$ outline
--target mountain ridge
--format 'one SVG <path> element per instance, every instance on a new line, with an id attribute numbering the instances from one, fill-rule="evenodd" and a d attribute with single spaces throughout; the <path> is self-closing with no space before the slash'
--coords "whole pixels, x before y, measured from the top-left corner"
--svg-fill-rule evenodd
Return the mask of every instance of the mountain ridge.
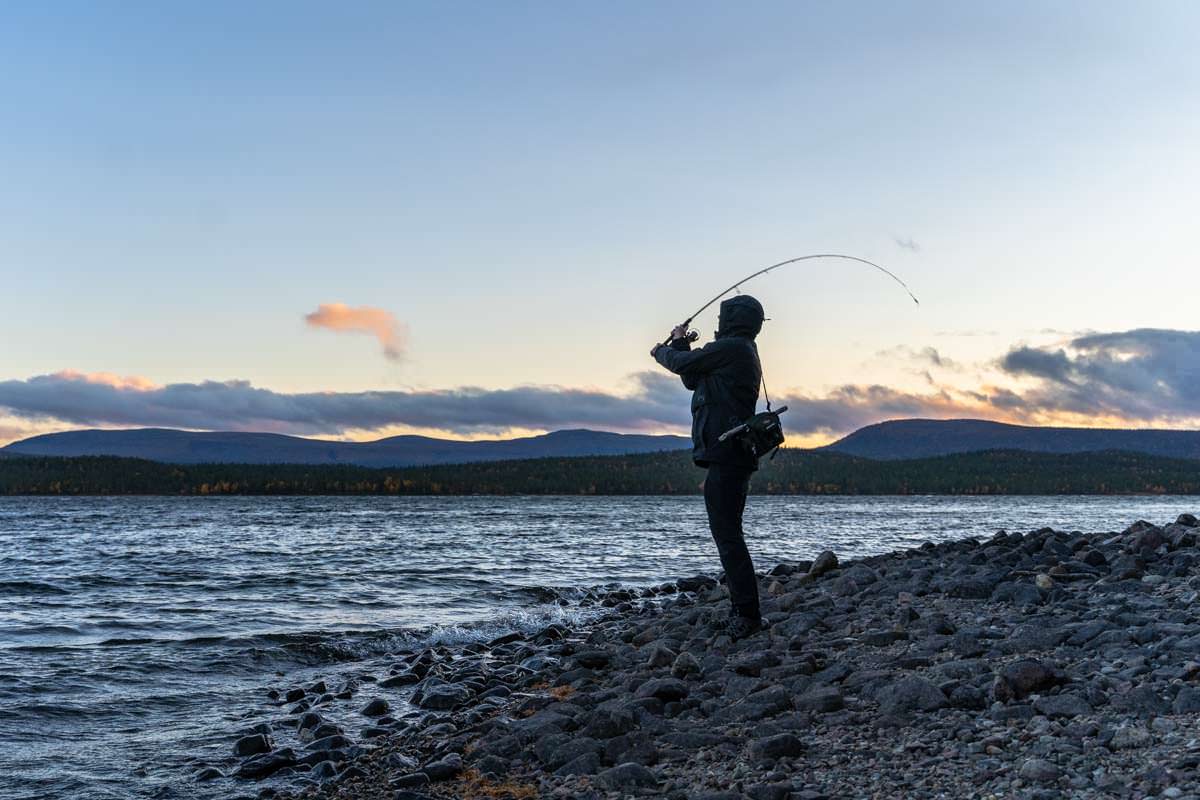
<path id="1" fill-rule="evenodd" d="M 1022 426 L 977 419 L 936 420 L 926 419 L 905 419 L 888 421 L 866 426 L 829 445 L 818 449 L 879 460 L 899 460 L 995 450 L 1017 450 L 1030 452 L 1063 454 L 1110 451 L 1120 451 L 1194 460 L 1200 459 L 1200 431 L 1153 429 L 1120 429 Z"/>
<path id="2" fill-rule="evenodd" d="M 339 442 L 260 432 L 196 432 L 159 428 L 121 430 L 91 429 L 45 434 L 12 443 L 0 451 L 10 455 L 77 457 L 82 456 L 115 456 L 178 464 L 221 463 L 262 464 L 339 464 L 368 467 L 403 467 L 549 457 L 624 455 L 691 448 L 689 439 L 681 436 L 626 434 L 572 428 L 540 435 L 502 440 L 462 441 L 414 435 L 400 435 L 368 442 Z"/>

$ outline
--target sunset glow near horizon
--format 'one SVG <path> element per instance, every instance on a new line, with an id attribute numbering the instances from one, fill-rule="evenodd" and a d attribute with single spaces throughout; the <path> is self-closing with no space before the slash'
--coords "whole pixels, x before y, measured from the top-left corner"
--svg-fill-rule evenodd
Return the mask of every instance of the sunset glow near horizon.
<path id="1" fill-rule="evenodd" d="M 324 438 L 370 439 L 411 432 L 459 438 L 494 438 L 567 428 L 685 434 L 688 393 L 648 357 L 649 347 L 717 290 L 759 267 L 810 252 L 843 252 L 877 261 L 899 274 L 922 300 L 918 308 L 889 279 L 862 265 L 814 260 L 747 284 L 771 317 L 758 341 L 767 377 L 796 444 L 820 444 L 884 418 L 969 417 L 1041 425 L 1196 428 L 1200 423 L 1200 270 L 1194 245 L 1200 209 L 1200 54 L 1193 45 L 1200 7 L 1187 2 L 1014 4 L 618 3 L 600 6 L 266 3 L 195 6 L 48 4 L 9 9 L 0 36 L 0 84 L 7 100 L 0 134 L 0 281 L 8 301 L 0 318 L 0 444 L 45 432 L 97 426 L 269 431 Z M 714 307 L 694 323 L 707 342 L 717 321 Z"/>

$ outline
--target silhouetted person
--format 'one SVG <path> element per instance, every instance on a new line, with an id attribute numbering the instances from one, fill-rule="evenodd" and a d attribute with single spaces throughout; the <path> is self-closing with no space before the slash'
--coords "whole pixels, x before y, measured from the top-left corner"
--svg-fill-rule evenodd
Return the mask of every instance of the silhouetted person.
<path id="1" fill-rule="evenodd" d="M 703 489 L 710 527 L 725 573 L 732 606 L 729 634 L 736 639 L 753 634 L 762 627 L 757 580 L 744 537 L 742 522 L 751 473 L 757 469 L 757 458 L 739 437 L 718 442 L 719 436 L 754 415 L 762 376 L 755 341 L 765 318 L 761 303 L 746 294 L 722 301 L 715 341 L 692 351 L 684 324 L 672 331 L 671 345 L 656 345 L 650 353 L 660 364 L 682 378 L 683 385 L 694 392 L 691 403 L 692 417 L 693 461 L 708 470 Z"/>

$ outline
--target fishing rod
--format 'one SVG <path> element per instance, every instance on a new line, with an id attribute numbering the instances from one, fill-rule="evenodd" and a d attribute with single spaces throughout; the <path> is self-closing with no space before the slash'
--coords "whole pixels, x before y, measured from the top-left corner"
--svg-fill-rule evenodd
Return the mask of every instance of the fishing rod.
<path id="1" fill-rule="evenodd" d="M 687 328 L 693 320 L 713 304 L 748 281 L 784 266 L 807 260 L 828 258 L 854 261 L 875 268 L 888 276 L 902 287 L 913 301 L 919 306 L 919 301 L 904 281 L 888 269 L 868 260 L 854 256 L 834 253 L 807 255 L 782 261 L 759 270 L 737 282 L 718 294 L 702 306 L 682 323 L 680 327 Z M 700 337 L 696 331 L 687 331 L 686 338 L 690 341 L 695 341 Z M 668 336 L 663 345 L 669 345 L 674 337 Z"/>

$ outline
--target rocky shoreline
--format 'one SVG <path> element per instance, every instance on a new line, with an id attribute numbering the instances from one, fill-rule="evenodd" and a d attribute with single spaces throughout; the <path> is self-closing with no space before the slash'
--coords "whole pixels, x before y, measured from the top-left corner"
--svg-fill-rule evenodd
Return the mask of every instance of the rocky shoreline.
<path id="1" fill-rule="evenodd" d="M 839 563 L 834 553 L 775 566 L 761 579 L 768 630 L 736 643 L 722 633 L 726 590 L 714 578 L 699 576 L 644 590 L 614 590 L 595 598 L 608 612 L 576 631 L 553 625 L 529 636 L 513 633 L 490 642 L 400 654 L 385 674 L 362 674 L 333 689 L 322 684 L 272 690 L 273 721 L 242 732 L 235 746 L 236 796 L 317 799 L 584 798 L 667 797 L 682 800 L 794 800 L 798 798 L 1200 798 L 1200 522 L 1185 514 L 1164 527 L 1140 521 L 1121 533 L 1088 534 L 1047 529 L 955 541 Z M 351 732 L 327 718 L 336 704 L 354 703 L 361 729 Z M 199 779 L 221 778 L 223 771 L 208 766 Z"/>

